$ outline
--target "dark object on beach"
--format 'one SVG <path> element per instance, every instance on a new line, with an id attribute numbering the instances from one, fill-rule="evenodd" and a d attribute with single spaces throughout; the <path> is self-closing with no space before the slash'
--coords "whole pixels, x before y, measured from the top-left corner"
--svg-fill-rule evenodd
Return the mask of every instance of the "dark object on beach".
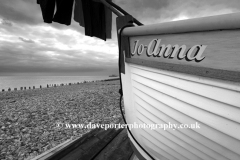
<path id="1" fill-rule="evenodd" d="M 120 77 L 117 75 L 111 74 L 113 75 L 109 75 L 109 77 Z"/>
<path id="2" fill-rule="evenodd" d="M 33 86 L 33 89 L 35 89 L 35 86 Z"/>
<path id="3" fill-rule="evenodd" d="M 49 85 L 47 83 L 47 88 L 49 88 Z"/>
<path id="4" fill-rule="evenodd" d="M 11 88 L 9 88 L 8 91 L 11 91 Z"/>
<path id="5" fill-rule="evenodd" d="M 41 84 L 40 86 L 40 90 L 42 88 Z"/>
<path id="6" fill-rule="evenodd" d="M 26 90 L 26 87 L 24 87 L 24 90 Z"/>
<path id="7" fill-rule="evenodd" d="M 2 93 L 3 92 L 6 90 L 2 89 Z"/>
<path id="8" fill-rule="evenodd" d="M 71 85 L 71 83 L 68 84 Z"/>
<path id="9" fill-rule="evenodd" d="M 14 91 L 17 91 L 17 88 L 14 88 Z"/>
<path id="10" fill-rule="evenodd" d="M 20 87 L 20 90 L 23 90 L 23 87 Z"/>
<path id="11" fill-rule="evenodd" d="M 54 83 L 54 87 L 57 87 L 56 83 L 55 85 Z"/>
<path id="12" fill-rule="evenodd" d="M 28 88 L 31 89 L 31 87 Z"/>

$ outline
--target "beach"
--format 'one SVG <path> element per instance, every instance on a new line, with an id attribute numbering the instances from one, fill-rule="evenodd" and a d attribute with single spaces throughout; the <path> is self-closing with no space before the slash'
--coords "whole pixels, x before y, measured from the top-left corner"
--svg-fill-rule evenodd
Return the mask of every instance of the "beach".
<path id="1" fill-rule="evenodd" d="M 30 159 L 46 151 L 71 138 L 74 139 L 83 135 L 91 130 L 90 128 L 71 128 L 57 127 L 59 123 L 66 124 L 89 124 L 90 122 L 94 124 L 103 124 L 118 123 L 121 118 L 119 106 L 120 96 L 119 92 L 120 84 L 118 79 L 113 81 L 104 81 L 75 84 L 71 85 L 29 90 L 5 92 L 0 92 L 0 160 L 18 160 Z"/>

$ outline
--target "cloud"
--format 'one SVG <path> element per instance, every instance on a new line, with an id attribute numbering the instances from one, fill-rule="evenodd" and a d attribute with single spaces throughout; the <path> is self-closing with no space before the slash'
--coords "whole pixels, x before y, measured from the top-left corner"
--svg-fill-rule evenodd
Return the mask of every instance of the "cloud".
<path id="1" fill-rule="evenodd" d="M 26 39 L 22 37 L 19 37 L 20 40 L 27 43 L 36 43 L 34 41 L 30 39 Z"/>
<path id="2" fill-rule="evenodd" d="M 11 27 L 13 25 L 12 22 L 8 21 L 9 20 L 2 19 L 0 23 L 3 25 Z"/>
<path id="3" fill-rule="evenodd" d="M 180 18 L 180 14 L 186 18 L 191 18 L 207 16 L 223 14 L 236 12 L 240 11 L 240 5 L 239 0 L 200 0 L 202 1 L 196 0 L 153 0 L 149 1 L 143 0 L 133 0 L 129 1 L 121 0 L 115 0 L 116 3 L 120 5 L 120 6 L 131 14 L 140 21 L 145 24 L 149 24 L 158 23 L 166 21 L 170 21 L 177 18 Z"/>
<path id="4" fill-rule="evenodd" d="M 80 27 L 80 25 L 72 20 L 72 26 L 67 26 L 56 23 L 48 24 L 43 23 L 42 15 L 40 7 L 35 0 L 10 0 L 1 2 L 0 7 L 0 18 L 1 22 L 0 29 L 0 73 L 39 72 L 58 72 L 56 73 L 64 72 L 69 74 L 79 72 L 91 72 L 95 74 L 109 74 L 113 71 L 117 74 L 117 60 L 118 48 L 116 39 L 116 35 L 113 35 L 114 39 L 106 42 L 92 37 L 88 37 L 84 35 L 84 28 Z"/>
<path id="5" fill-rule="evenodd" d="M 51 26 L 43 25 L 31 26 L 23 24 L 19 27 L 15 22 L 11 29 L 7 27 L 0 28 L 0 75 L 4 73 L 14 73 L 14 74 L 22 72 L 27 73 L 42 73 L 46 74 L 49 73 L 60 74 L 60 73 L 73 75 L 82 73 L 87 74 L 93 73 L 94 75 L 101 74 L 109 75 L 107 74 L 117 73 L 117 58 L 116 56 L 118 52 L 117 45 L 112 41 L 106 42 L 95 38 L 83 36 L 83 34 L 71 29 L 61 30 L 55 28 Z"/>
<path id="6" fill-rule="evenodd" d="M 0 18 L 9 20 L 19 25 L 24 25 L 22 24 L 28 25 L 32 25 L 30 26 L 37 25 L 50 25 L 55 28 L 63 30 L 68 29 L 70 28 L 80 32 L 84 32 L 84 31 L 83 27 L 80 27 L 73 19 L 72 21 L 72 25 L 70 26 L 68 26 L 53 22 L 54 23 L 48 24 L 44 24 L 40 7 L 40 5 L 36 3 L 36 0 L 2 0 L 0 4 Z"/>
<path id="7" fill-rule="evenodd" d="M 2 18 L 10 20 L 15 22 L 29 24 L 39 24 L 40 17 L 40 13 L 38 12 L 36 12 L 38 8 L 38 5 L 33 3 L 29 3 L 28 1 L 24 0 L 8 0 L 6 1 L 1 1 L 0 6 L 0 14 Z M 33 0 L 33 1 L 37 2 L 34 0 Z"/>
<path id="8" fill-rule="evenodd" d="M 116 16 L 113 15 L 113 32 L 112 30 L 113 39 L 105 41 L 92 37 L 85 36 L 83 27 L 81 27 L 73 19 L 71 26 L 62 25 L 57 23 L 47 24 L 43 22 L 40 6 L 36 2 L 36 0 L 3 0 L 0 4 L 0 75 L 3 73 L 18 73 L 22 72 L 31 73 L 51 73 L 78 74 L 82 73 L 87 74 L 112 74 L 117 72 L 118 49 L 115 20 Z M 133 0 L 129 1 L 123 0 L 112 0 L 118 5 L 131 14 L 144 24 L 151 24 L 174 20 L 178 20 L 198 17 L 215 15 L 236 12 L 240 11 L 240 5 L 239 0 L 183 0 Z"/>

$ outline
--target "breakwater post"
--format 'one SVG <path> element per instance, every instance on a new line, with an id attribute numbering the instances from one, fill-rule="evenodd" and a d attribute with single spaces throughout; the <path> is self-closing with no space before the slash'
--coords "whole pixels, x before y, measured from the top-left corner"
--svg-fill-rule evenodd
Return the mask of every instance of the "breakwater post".
<path id="1" fill-rule="evenodd" d="M 66 83 L 64 84 L 65 83 L 57 84 L 47 84 L 46 88 L 47 87 L 48 88 L 52 87 L 65 86 L 78 85 L 84 83 L 90 83 L 99 82 L 108 81 L 115 80 L 119 80 L 119 78 L 115 78 L 117 79 L 109 79 L 103 80 L 87 81 L 85 80 L 81 82 Z M 34 86 L 32 87 L 20 87 L 19 90 L 27 90 L 27 89 L 31 90 L 32 89 L 36 89 L 36 87 Z M 2 89 L 2 92 L 7 91 L 16 91 L 19 89 L 15 88 L 12 88 L 12 90 L 9 86 L 9 88 L 5 90 L 6 89 Z M 39 88 L 41 89 L 44 88 L 41 84 Z"/>

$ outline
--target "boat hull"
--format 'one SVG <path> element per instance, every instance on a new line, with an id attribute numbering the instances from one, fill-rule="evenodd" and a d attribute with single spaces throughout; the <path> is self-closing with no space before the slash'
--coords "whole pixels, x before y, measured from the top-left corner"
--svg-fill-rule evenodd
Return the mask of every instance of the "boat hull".
<path id="1" fill-rule="evenodd" d="M 141 149 L 141 145 L 154 159 L 185 160 L 185 159 L 194 160 L 215 160 L 213 159 L 224 160 L 231 159 L 240 160 L 240 73 L 240 47 L 238 43 L 240 38 L 239 25 L 223 26 L 230 29 L 222 31 L 215 26 L 208 31 L 205 23 L 210 19 L 203 20 L 204 31 L 200 31 L 194 32 L 194 29 L 188 32 L 180 33 L 184 30 L 179 29 L 179 33 L 168 33 L 166 29 L 156 29 L 156 33 L 150 32 L 147 26 L 141 30 L 152 34 L 138 33 L 131 34 L 133 29 L 129 29 L 125 33 L 129 41 L 129 49 L 122 47 L 125 54 L 125 72 L 122 76 L 124 103 L 127 124 L 138 124 L 139 127 L 132 127 L 130 131 L 129 138 L 134 146 L 144 159 L 151 159 L 146 152 Z M 174 22 L 178 26 L 183 27 L 182 22 Z M 221 23 L 227 16 L 222 18 L 216 17 Z M 139 125 L 152 125 L 152 128 L 139 126 Z M 191 24 L 191 20 L 185 22 Z M 230 15 L 230 18 L 235 16 Z"/>
<path id="2" fill-rule="evenodd" d="M 239 117 L 240 113 L 240 88 L 238 83 L 230 82 L 207 78 L 169 71 L 162 70 L 126 63 L 126 74 L 122 75 L 123 85 L 125 89 L 124 94 L 124 103 L 126 111 L 126 119 L 129 124 L 176 124 L 178 125 L 185 124 L 193 128 L 175 128 L 158 128 L 152 130 L 148 128 L 132 128 L 131 131 L 140 144 L 153 155 L 157 157 L 164 157 L 168 159 L 236 159 L 240 159 L 240 128 L 240 121 Z M 199 128 L 196 127 L 199 123 Z"/>

